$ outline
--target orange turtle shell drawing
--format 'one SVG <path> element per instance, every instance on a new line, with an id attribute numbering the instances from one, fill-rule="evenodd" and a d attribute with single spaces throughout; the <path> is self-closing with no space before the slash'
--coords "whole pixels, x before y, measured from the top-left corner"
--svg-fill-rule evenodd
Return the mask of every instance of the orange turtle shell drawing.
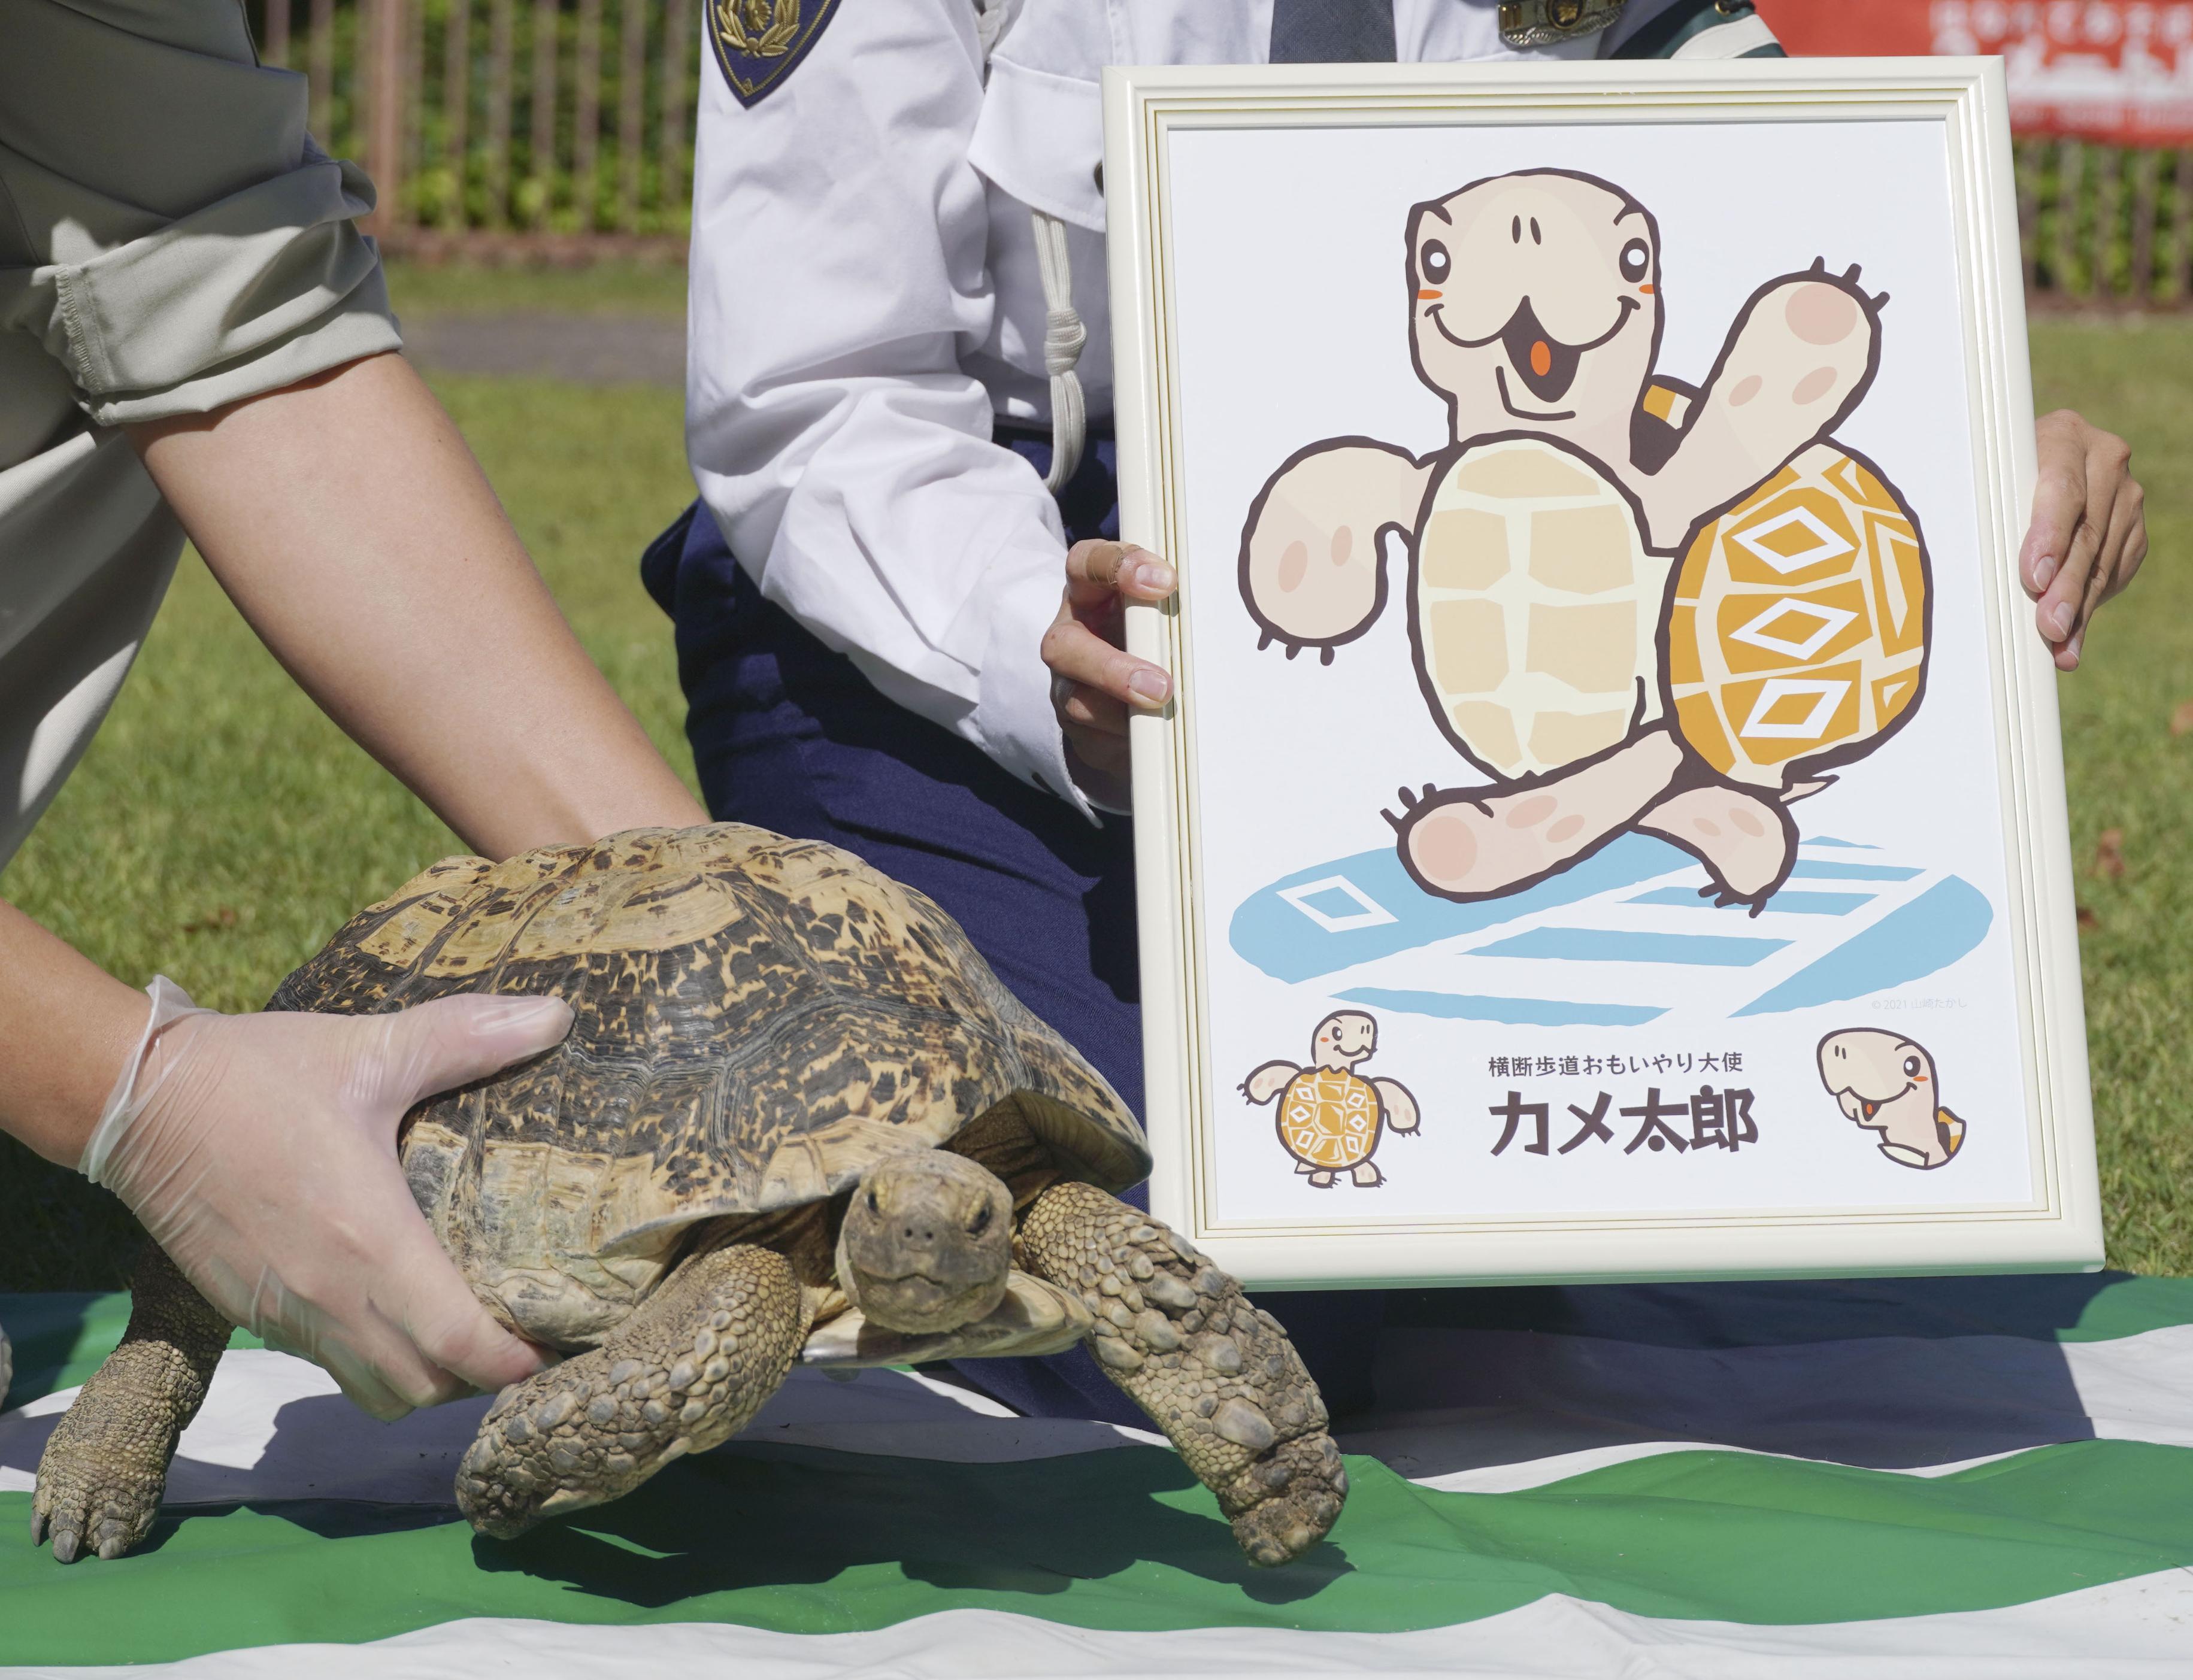
<path id="1" fill-rule="evenodd" d="M 1923 687 L 1930 611 L 1923 545 L 1914 517 L 1869 465 L 1829 441 L 1805 449 L 1776 475 L 1696 532 L 1675 576 L 1664 633 L 1667 682 L 1680 735 L 1713 769 L 1737 782 L 1779 791 L 1800 774 L 1865 752 L 1910 712 Z"/>
<path id="2" fill-rule="evenodd" d="M 1421 1118 L 1415 1099 L 1406 1088 L 1389 1077 L 1365 1076 L 1355 1070 L 1376 1054 L 1378 1031 L 1376 1018 L 1360 1009 L 1342 1009 L 1326 1016 L 1314 1030 L 1308 1066 L 1281 1060 L 1265 1062 L 1251 1071 L 1239 1089 L 1251 1103 L 1263 1104 L 1277 1099 L 1276 1132 L 1280 1142 L 1312 1188 L 1330 1189 L 1343 1173 L 1357 1188 L 1377 1188 L 1385 1181 L 1383 1173 L 1371 1158 L 1385 1131 L 1406 1137 L 1417 1134 Z"/>
<path id="3" fill-rule="evenodd" d="M 1349 1171 L 1369 1158 L 1376 1149 L 1383 1123 L 1379 1095 L 1369 1081 L 1348 1069 L 1313 1066 L 1298 1072 L 1286 1086 L 1279 1106 L 1277 1124 L 1281 1143 L 1297 1160 L 1326 1171 Z"/>

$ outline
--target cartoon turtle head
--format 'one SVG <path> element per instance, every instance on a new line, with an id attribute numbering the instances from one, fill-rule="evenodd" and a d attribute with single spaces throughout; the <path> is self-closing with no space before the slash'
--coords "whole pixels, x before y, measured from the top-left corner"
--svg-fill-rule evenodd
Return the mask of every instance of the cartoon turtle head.
<path id="1" fill-rule="evenodd" d="M 1420 379 L 1452 403 L 1455 441 L 1515 431 L 1547 432 L 1583 446 L 1627 448 L 1628 426 L 1652 370 L 1661 326 L 1659 238 L 1654 219 L 1630 196 L 1597 179 L 1563 171 L 1537 170 L 1491 178 L 1412 209 L 1407 234 L 1414 362 Z"/>
<path id="2" fill-rule="evenodd" d="M 1965 1124 L 1943 1107 L 1935 1066 L 1929 1052 L 1912 1040 L 1878 1029 L 1857 1029 L 1831 1033 L 1823 1039 L 1817 1052 L 1822 1079 L 1844 1113 L 1856 1125 L 1876 1132 L 1881 1151 L 1898 1164 L 1924 1169 L 1943 1165 L 1957 1152 L 1965 1135 Z"/>
<path id="3" fill-rule="evenodd" d="M 1375 1018 L 1362 1011 L 1344 1010 L 1328 1014 L 1319 1025 L 1314 1034 L 1311 1057 L 1314 1066 L 1336 1070 L 1347 1069 L 1369 1059 L 1375 1052 L 1377 1031 Z"/>

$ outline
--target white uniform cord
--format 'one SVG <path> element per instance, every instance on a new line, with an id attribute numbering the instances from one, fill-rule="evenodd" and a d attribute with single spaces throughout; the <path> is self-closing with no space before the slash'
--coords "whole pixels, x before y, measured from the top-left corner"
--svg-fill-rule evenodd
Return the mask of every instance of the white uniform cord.
<path id="1" fill-rule="evenodd" d="M 1073 306 L 1066 225 L 1059 219 L 1036 209 L 1031 213 L 1041 283 L 1047 310 L 1043 357 L 1050 381 L 1053 454 L 1045 487 L 1055 495 L 1070 480 L 1080 461 L 1086 439 L 1086 414 L 1083 391 L 1075 369 L 1088 332 Z"/>

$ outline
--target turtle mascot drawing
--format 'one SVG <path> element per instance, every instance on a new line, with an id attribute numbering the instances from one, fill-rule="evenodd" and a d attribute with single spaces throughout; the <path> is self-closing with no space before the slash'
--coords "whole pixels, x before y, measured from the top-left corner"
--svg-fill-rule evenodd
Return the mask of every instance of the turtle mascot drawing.
<path id="1" fill-rule="evenodd" d="M 1492 785 L 1402 793 L 1394 823 L 1404 866 L 1426 891 L 1463 901 L 1498 897 L 1558 872 L 1631 828 L 1663 836 L 1705 863 L 1716 902 L 1761 907 L 1790 871 L 1797 837 L 1787 806 L 1832 780 L 1823 772 L 1869 752 L 1912 714 L 1922 691 L 1930 613 L 1928 569 L 1918 524 L 1883 474 L 1830 435 L 1866 393 L 1878 363 L 1884 303 L 1822 263 L 1761 285 L 1742 308 L 1702 388 L 1654 374 L 1664 311 L 1658 225 L 1620 188 L 1583 174 L 1543 169 L 1488 179 L 1411 212 L 1406 250 L 1414 368 L 1451 408 L 1450 443 L 1424 459 L 1368 437 L 1326 439 L 1285 460 L 1255 500 L 1242 537 L 1240 586 L 1264 641 L 1332 654 L 1376 620 L 1387 598 L 1381 540 L 1394 530 L 1407 550 L 1409 629 L 1420 688 L 1446 735 Z"/>
<path id="2" fill-rule="evenodd" d="M 1858 1127 L 1873 1132 L 1881 1153 L 1898 1165 L 1927 1171 L 1948 1163 L 1964 1145 L 1967 1123 L 1942 1106 L 1940 1084 L 1933 1057 L 1916 1042 L 1881 1029 L 1852 1029 L 1829 1033 L 1818 1045 L 1817 1058 L 1822 1081 L 1847 1118 Z"/>
<path id="3" fill-rule="evenodd" d="M 1258 1066 L 1243 1082 L 1240 1089 L 1251 1102 L 1261 1104 L 1279 1097 L 1276 1123 L 1279 1140 L 1313 1188 L 1332 1188 L 1343 1172 L 1358 1188 L 1377 1188 L 1386 1179 L 1371 1158 L 1385 1131 L 1414 1136 L 1421 1122 L 1413 1095 L 1395 1079 L 1367 1077 L 1355 1070 L 1376 1053 L 1378 1030 L 1375 1018 L 1361 1011 L 1343 1010 L 1326 1016 L 1313 1032 L 1309 1066 L 1278 1060 Z"/>

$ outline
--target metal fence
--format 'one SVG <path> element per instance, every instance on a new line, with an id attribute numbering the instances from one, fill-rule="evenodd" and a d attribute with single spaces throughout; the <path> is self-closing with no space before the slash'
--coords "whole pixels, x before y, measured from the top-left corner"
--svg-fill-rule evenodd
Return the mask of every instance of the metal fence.
<path id="1" fill-rule="evenodd" d="M 2027 287 L 2036 298 L 2104 305 L 2184 307 L 2193 303 L 2193 150 L 2163 151 L 2118 148 L 2073 139 L 2018 141 L 2016 148 L 2019 213 Z"/>
<path id="2" fill-rule="evenodd" d="M 264 60 L 303 71 L 310 81 L 312 130 L 332 151 L 359 158 L 381 190 L 373 229 L 391 249 L 503 251 L 580 258 L 620 250 L 681 254 L 688 226 L 693 117 L 701 70 L 701 9 L 716 0 L 249 0 Z M 2038 299 L 2149 306 L 2193 306 L 2193 151 L 2127 150 L 2073 140 L 2024 139 L 2016 147 L 2027 285 Z"/>
<path id="3" fill-rule="evenodd" d="M 392 249 L 447 245 L 593 250 L 652 245 L 680 253 L 690 221 L 689 189 L 699 60 L 698 0 L 251 0 L 262 60 L 304 71 L 311 85 L 311 129 L 329 151 L 362 162 L 381 191 L 371 228 Z"/>

